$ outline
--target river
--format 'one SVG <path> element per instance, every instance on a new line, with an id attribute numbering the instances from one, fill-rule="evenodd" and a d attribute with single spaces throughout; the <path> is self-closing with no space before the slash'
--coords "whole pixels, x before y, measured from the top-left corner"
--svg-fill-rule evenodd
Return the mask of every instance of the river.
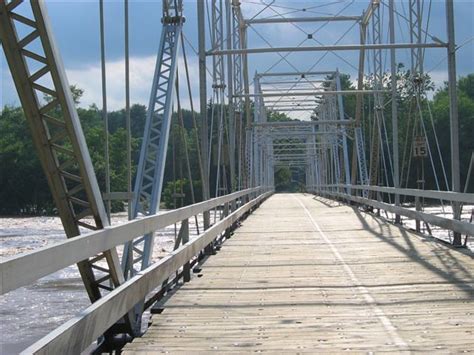
<path id="1" fill-rule="evenodd" d="M 0 334 L 0 351 L 2 355 L 16 354 L 69 319 L 90 304 L 88 297 L 84 289 L 77 267 L 74 265 L 38 280 L 31 286 L 23 287 L 0 296 Z M 65 236 L 60 219 L 56 217 L 27 217 L 9 218 L 1 217 L 0 222 L 0 256 L 6 257 L 32 250 L 64 240 Z M 155 260 L 172 250 L 174 244 L 175 226 L 173 225 L 157 232 L 153 256 Z M 112 225 L 117 225 L 127 221 L 126 212 L 112 215 Z M 195 234 L 195 226 L 194 219 L 190 219 L 190 234 Z M 118 251 L 121 255 L 121 246 Z"/>

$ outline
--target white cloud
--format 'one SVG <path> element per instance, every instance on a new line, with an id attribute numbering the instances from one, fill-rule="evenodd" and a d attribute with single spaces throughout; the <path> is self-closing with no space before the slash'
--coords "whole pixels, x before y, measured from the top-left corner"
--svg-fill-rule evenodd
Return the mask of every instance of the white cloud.
<path id="1" fill-rule="evenodd" d="M 436 89 L 441 88 L 444 86 L 444 82 L 448 80 L 448 75 L 447 71 L 430 71 L 429 74 L 433 83 L 435 84 Z"/>
<path id="2" fill-rule="evenodd" d="M 130 57 L 130 95 L 132 104 L 137 103 L 148 105 L 151 88 L 156 62 L 156 57 L 152 56 L 145 57 Z M 87 67 L 67 70 L 67 76 L 70 83 L 76 85 L 84 90 L 84 94 L 81 100 L 81 106 L 86 107 L 94 103 L 99 107 L 102 107 L 101 67 L 99 62 Z M 107 102 L 108 110 L 117 110 L 125 107 L 125 76 L 124 72 L 125 68 L 124 60 L 119 60 L 106 62 L 107 84 Z M 199 75 L 197 63 L 188 63 L 194 103 L 196 111 L 199 107 L 198 79 Z M 182 104 L 184 108 L 190 108 L 185 78 L 184 61 L 180 57 L 178 63 Z"/>

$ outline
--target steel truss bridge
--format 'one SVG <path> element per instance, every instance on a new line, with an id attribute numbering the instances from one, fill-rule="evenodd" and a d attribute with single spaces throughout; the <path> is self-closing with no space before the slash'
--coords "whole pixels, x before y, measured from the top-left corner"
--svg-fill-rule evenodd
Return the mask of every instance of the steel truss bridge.
<path id="1" fill-rule="evenodd" d="M 218 262 L 225 241 L 231 238 L 229 260 L 256 253 L 262 262 L 269 255 L 284 259 L 280 246 L 295 235 L 306 236 L 297 221 L 287 220 L 288 228 L 281 239 L 280 219 L 307 217 L 306 223 L 335 256 L 334 263 L 348 274 L 348 285 L 361 294 L 366 305 L 380 322 L 396 350 L 411 350 L 404 329 L 399 329 L 347 260 L 352 257 L 332 239 L 331 224 L 322 217 L 330 209 L 365 234 L 377 220 L 385 226 L 380 238 L 409 236 L 420 245 L 422 232 L 429 233 L 435 228 L 447 231 L 454 246 L 462 246 L 468 235 L 474 235 L 474 224 L 461 219 L 463 205 L 474 204 L 474 195 L 462 190 L 460 175 L 456 81 L 456 51 L 452 0 L 446 0 L 446 35 L 441 39 L 428 33 L 423 0 L 407 1 L 409 41 L 401 42 L 395 27 L 401 15 L 394 0 L 371 0 L 362 14 L 315 16 L 309 11 L 302 17 L 258 16 L 275 5 L 274 1 L 261 5 L 263 10 L 249 19 L 243 15 L 246 4 L 235 0 L 197 1 L 197 14 L 187 13 L 197 19 L 199 74 L 199 178 L 202 182 L 203 202 L 158 214 L 163 188 L 165 165 L 174 108 L 181 110 L 178 71 L 183 70 L 188 75 L 184 36 L 186 5 L 180 0 L 163 0 L 161 37 L 152 87 L 136 176 L 127 193 L 115 195 L 129 201 L 130 222 L 115 226 L 109 224 L 110 200 L 114 195 L 108 183 L 104 202 L 47 13 L 44 0 L 12 0 L 0 2 L 0 34 L 3 50 L 31 131 L 35 147 L 68 239 L 63 242 L 1 260 L 1 294 L 32 284 L 43 277 L 76 263 L 91 303 L 87 309 L 28 348 L 25 353 L 80 353 L 95 343 L 98 351 L 110 351 L 144 334 L 143 314 L 146 309 L 159 309 L 183 282 L 190 285 L 207 260 Z M 436 50 L 447 57 L 448 87 L 450 103 L 451 179 L 448 189 L 426 190 L 421 183 L 412 187 L 402 184 L 405 175 L 399 153 L 397 70 L 396 54 L 402 50 L 410 52 L 411 80 L 419 99 L 424 94 L 418 86 L 424 75 L 423 62 L 426 48 Z M 342 23 L 353 23 L 360 38 L 359 43 L 323 45 L 312 33 L 305 34 L 312 45 L 249 47 L 249 29 L 260 26 Z M 308 69 L 288 65 L 289 70 L 248 73 L 253 58 L 263 53 L 278 53 L 281 62 L 289 63 L 288 53 L 330 53 L 341 59 L 348 51 L 358 53 L 356 89 L 343 89 L 339 69 L 319 71 L 317 63 Z M 472 258 L 443 246 L 456 263 L 465 263 L 463 276 L 437 271 L 447 285 L 462 285 L 461 299 L 472 307 L 473 296 Z M 276 170 L 282 167 L 304 171 L 304 192 L 318 196 L 315 200 L 295 195 L 274 195 Z M 172 224 L 179 224 L 173 252 L 158 260 L 153 259 L 156 231 Z M 254 245 L 269 252 L 264 255 L 243 246 L 239 254 L 239 240 L 252 231 L 259 232 L 265 244 Z M 446 205 L 453 214 L 435 215 L 422 207 L 425 200 Z M 304 120 L 273 121 L 269 118 L 276 112 L 292 115 L 303 111 L 312 117 Z M 367 96 L 372 100 L 371 131 L 364 130 L 364 100 Z M 421 145 L 431 158 L 439 153 L 427 139 L 425 129 Z M 292 251 L 290 269 L 306 256 L 304 248 Z M 354 118 L 345 111 L 345 98 L 356 97 Z M 388 53 L 390 85 L 384 84 L 384 55 Z M 180 349 L 210 349 L 184 339 Z M 146 345 L 136 339 L 127 351 L 146 351 Z M 472 317 L 461 321 L 462 330 L 470 329 L 472 350 Z M 239 328 L 238 339 L 245 339 L 255 328 Z M 190 230 L 190 220 L 197 220 L 202 217 L 202 228 Z M 211 178 L 211 160 L 217 162 L 217 175 Z M 420 257 L 421 266 L 438 270 L 435 266 Z M 364 210 L 363 227 L 353 216 L 359 215 Z M 372 84 L 369 89 L 363 79 L 370 73 Z M 148 350 L 166 349 L 165 341 Z M 404 227 L 414 220 L 414 234 Z M 184 57 L 186 69 L 178 66 L 179 57 Z M 421 118 L 412 123 L 423 131 Z M 258 349 L 264 340 L 248 345 Z M 428 257 L 438 249 L 424 249 Z M 404 203 L 407 198 L 415 203 L 414 208 Z M 355 248 L 353 254 L 371 252 Z M 251 303 L 251 299 L 241 294 L 243 302 Z M 249 217 L 263 203 L 262 211 Z M 386 116 L 390 119 L 390 129 L 387 133 Z M 294 279 L 281 270 L 282 278 Z M 300 211 L 294 217 L 290 206 Z M 260 314 L 256 307 L 249 316 Z M 323 261 L 325 252 L 317 254 Z M 278 297 L 289 297 L 289 291 Z M 179 289 L 175 296 L 179 303 Z"/>

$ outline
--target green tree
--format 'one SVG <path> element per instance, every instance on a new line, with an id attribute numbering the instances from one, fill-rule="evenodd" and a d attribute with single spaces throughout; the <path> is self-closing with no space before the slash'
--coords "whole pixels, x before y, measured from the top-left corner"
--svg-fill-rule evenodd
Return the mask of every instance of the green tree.
<path id="1" fill-rule="evenodd" d="M 284 191 L 289 191 L 291 186 L 291 178 L 292 176 L 290 168 L 287 166 L 276 167 L 274 181 L 275 179 L 275 191 L 279 192 Z"/>
<path id="2" fill-rule="evenodd" d="M 0 214 L 24 214 L 53 213 L 54 207 L 46 178 L 42 172 L 42 168 L 35 150 L 25 117 L 21 108 L 5 106 L 0 114 L 0 187 L 0 201 Z"/>

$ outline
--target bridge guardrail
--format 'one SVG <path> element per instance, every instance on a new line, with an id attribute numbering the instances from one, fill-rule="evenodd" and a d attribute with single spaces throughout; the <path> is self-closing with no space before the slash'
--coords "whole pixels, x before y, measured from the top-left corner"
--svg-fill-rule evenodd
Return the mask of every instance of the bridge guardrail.
<path id="1" fill-rule="evenodd" d="M 251 196 L 256 196 L 265 190 L 260 187 L 239 191 L 234 193 L 163 213 L 133 220 L 121 225 L 108 227 L 98 231 L 75 237 L 56 244 L 10 257 L 0 259 L 0 295 L 21 287 L 28 285 L 40 278 L 46 276 L 101 252 L 122 244 L 135 238 L 184 220 L 193 216 L 233 201 Z"/>
<path id="2" fill-rule="evenodd" d="M 474 236 L 474 225 L 470 223 L 448 218 L 436 216 L 425 212 L 419 211 L 369 198 L 364 196 L 359 196 L 345 192 L 353 190 L 364 192 L 369 191 L 396 195 L 395 194 L 419 198 L 423 198 L 448 201 L 454 203 L 474 204 L 474 194 L 443 191 L 409 189 L 386 187 L 363 185 L 332 184 L 310 187 L 312 193 L 334 197 L 379 209 L 434 225 L 446 229 L 463 234 Z"/>
<path id="3" fill-rule="evenodd" d="M 85 349 L 149 293 L 158 287 L 174 273 L 194 257 L 218 236 L 229 228 L 245 214 L 262 202 L 274 192 L 262 188 L 248 189 L 241 195 L 237 193 L 223 197 L 238 196 L 257 196 L 244 204 L 194 239 L 183 245 L 142 271 L 91 305 L 74 318 L 64 324 L 25 350 L 24 353 L 46 354 L 57 353 L 77 353 Z M 197 205 L 188 206 L 189 209 L 179 214 L 170 215 L 172 211 L 166 217 L 167 222 L 183 216 L 192 216 L 191 211 L 196 212 L 192 207 Z M 202 204 L 207 208 L 212 205 L 216 207 L 216 203 L 206 204 L 214 200 L 209 200 Z M 231 202 L 228 198 L 219 198 L 215 200 Z M 158 219 L 164 215 L 152 216 Z"/>

